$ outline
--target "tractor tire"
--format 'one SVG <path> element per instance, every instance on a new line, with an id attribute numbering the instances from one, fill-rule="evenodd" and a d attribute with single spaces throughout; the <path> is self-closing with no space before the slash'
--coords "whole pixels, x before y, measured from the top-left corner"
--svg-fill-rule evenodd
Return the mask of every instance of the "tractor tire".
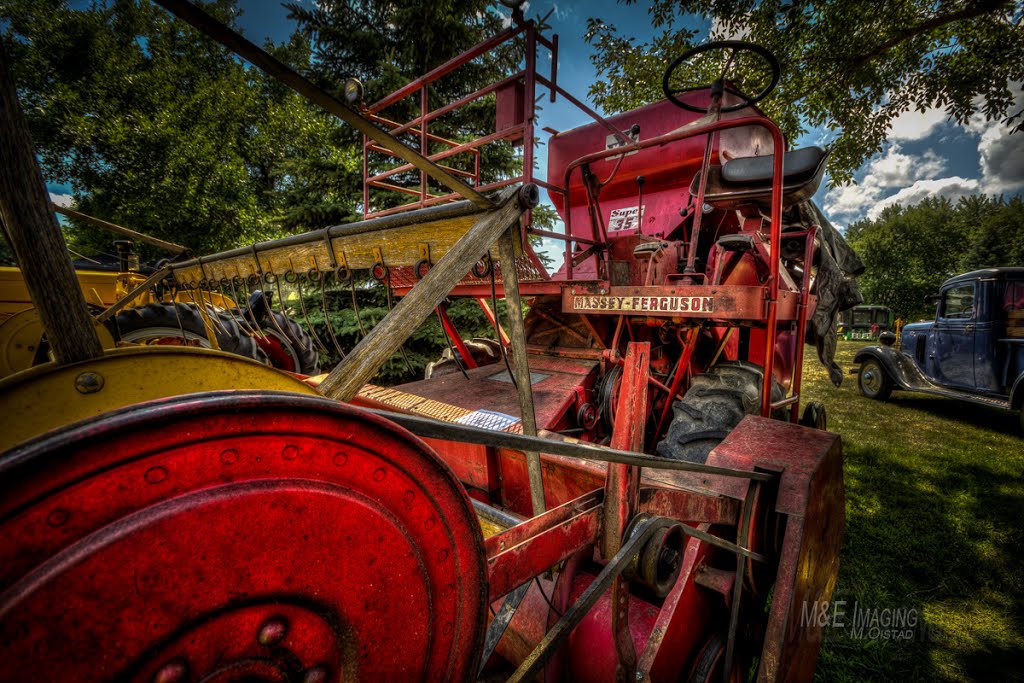
<path id="1" fill-rule="evenodd" d="M 178 302 L 169 303 L 157 302 L 134 308 L 126 309 L 116 315 L 116 327 L 121 340 L 147 345 L 179 345 L 211 348 L 202 316 L 197 305 Z M 208 307 L 209 314 L 216 317 L 214 324 L 217 343 L 221 350 L 268 364 L 269 360 L 253 338 L 240 328 L 235 317 Z"/>
<path id="2" fill-rule="evenodd" d="M 703 464 L 712 450 L 734 429 L 744 416 L 760 412 L 763 371 L 761 366 L 747 361 L 728 361 L 717 364 L 705 373 L 694 377 L 683 399 L 673 404 L 674 416 L 664 439 L 657 447 L 658 456 Z M 782 386 L 773 381 L 772 401 L 780 400 L 785 395 Z"/>
<path id="3" fill-rule="evenodd" d="M 275 368 L 310 376 L 320 374 L 320 357 L 312 339 L 299 325 L 295 320 L 280 312 L 270 311 L 261 321 L 261 330 L 268 337 L 258 341 L 261 347 L 267 354 Z M 268 320 L 271 314 L 275 320 Z"/>
<path id="4" fill-rule="evenodd" d="M 869 358 L 862 363 L 858 377 L 858 388 L 861 395 L 871 399 L 883 401 L 889 398 L 893 390 L 893 381 L 879 361 L 873 358 Z"/>

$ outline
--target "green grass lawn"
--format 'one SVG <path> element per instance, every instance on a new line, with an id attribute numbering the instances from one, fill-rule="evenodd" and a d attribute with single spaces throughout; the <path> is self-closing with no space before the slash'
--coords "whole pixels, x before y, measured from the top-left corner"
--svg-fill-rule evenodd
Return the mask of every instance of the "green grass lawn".
<path id="1" fill-rule="evenodd" d="M 817 677 L 823 681 L 918 680 L 1024 681 L 1024 440 L 1019 436 L 1017 415 L 936 397 L 898 392 L 887 402 L 873 401 L 858 395 L 855 375 L 847 375 L 840 389 L 832 386 L 812 349 L 805 359 L 804 400 L 821 400 L 828 409 L 828 429 L 841 435 L 845 465 L 846 527 L 836 599 L 846 600 L 846 628 L 829 628 L 820 654 Z M 854 601 L 860 608 L 915 610 L 921 621 L 910 641 L 855 636 L 848 625 Z M 848 372 L 861 342 L 840 342 L 836 361 Z"/>

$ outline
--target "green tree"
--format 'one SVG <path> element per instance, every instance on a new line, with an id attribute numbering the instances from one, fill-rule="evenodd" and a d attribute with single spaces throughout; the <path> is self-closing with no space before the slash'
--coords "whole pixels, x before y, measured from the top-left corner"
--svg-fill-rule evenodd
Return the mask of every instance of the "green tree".
<path id="1" fill-rule="evenodd" d="M 935 291 L 938 282 L 955 273 L 958 251 L 945 244 L 947 238 L 952 239 L 953 213 L 949 199 L 926 199 L 916 207 L 905 209 L 899 206 L 887 207 L 876 221 L 861 221 L 848 227 L 846 237 L 865 264 L 865 272 L 859 280 L 865 302 L 891 307 L 896 315 L 908 318 L 918 317 L 926 310 L 925 297 Z"/>
<path id="2" fill-rule="evenodd" d="M 960 270 L 967 271 L 984 268 L 1024 265 L 1024 201 L 1017 195 L 1007 202 L 985 197 L 974 197 L 963 200 L 958 209 L 962 209 L 961 214 L 976 213 L 977 218 L 970 221 L 973 225 L 970 242 L 960 261 Z M 981 210 L 973 211 L 975 204 L 981 204 Z M 965 220 L 967 215 L 960 219 Z"/>
<path id="3" fill-rule="evenodd" d="M 593 84 L 589 94 L 607 111 L 621 111 L 661 98 L 662 73 L 670 60 L 696 43 L 712 18 L 712 39 L 732 34 L 767 47 L 779 58 L 783 74 L 776 93 L 761 104 L 792 140 L 810 128 L 826 127 L 839 133 L 831 146 L 830 172 L 834 183 L 848 182 L 863 162 L 881 149 L 893 119 L 905 110 L 941 106 L 961 124 L 978 110 L 988 119 L 1010 118 L 1024 125 L 1021 111 L 1014 112 L 1010 83 L 1024 81 L 1024 27 L 1020 4 L 1001 0 L 899 0 L 879 3 L 874 0 L 844 0 L 826 3 L 819 0 L 695 0 L 681 4 L 673 0 L 652 0 L 647 8 L 655 34 L 645 42 L 619 33 L 613 25 L 591 18 L 586 37 L 597 50 L 593 60 L 602 78 Z M 740 64 L 738 79 L 743 79 L 744 64 Z"/>
<path id="4" fill-rule="evenodd" d="M 936 292 L 945 280 L 956 274 L 982 268 L 1024 265 L 1024 204 L 1018 196 L 1008 201 L 1002 198 L 979 196 L 960 199 L 956 205 L 944 198 L 930 198 L 910 207 L 888 206 L 877 219 L 858 221 L 847 228 L 846 238 L 865 263 L 866 269 L 859 281 L 866 302 L 889 306 L 897 315 L 909 320 L 932 316 L 934 307 L 925 303 L 925 297 Z"/>
<path id="5" fill-rule="evenodd" d="M 79 210 L 189 246 L 202 254 L 278 235 L 282 224 L 296 228 L 302 220 L 286 220 L 307 191 L 308 181 L 289 172 L 289 165 L 298 155 L 337 160 L 339 153 L 328 146 L 332 120 L 176 19 L 147 0 L 98 2 L 80 10 L 70 8 L 65 0 L 1 0 L 0 17 L 8 26 L 2 39 L 14 65 L 13 71 L 46 179 L 71 186 Z M 74 242 L 105 248 L 112 236 L 79 227 L 71 233 Z M 238 13 L 234 0 L 205 3 L 205 9 L 231 25 Z M 291 59 L 310 58 L 309 46 L 297 36 L 276 51 Z"/>
<path id="6" fill-rule="evenodd" d="M 350 77 L 359 79 L 364 85 L 367 103 L 373 103 L 501 30 L 502 17 L 491 9 L 488 0 L 459 0 L 443 3 L 426 2 L 397 3 L 374 0 L 324 0 L 311 7 L 305 3 L 286 3 L 290 17 L 297 21 L 302 34 L 315 46 L 310 72 L 314 81 L 339 97 L 345 82 Z M 515 45 L 506 44 L 484 54 L 428 87 L 428 105 L 434 109 L 502 78 L 518 68 L 519 56 Z M 494 131 L 495 96 L 490 94 L 429 123 L 429 133 L 462 143 Z M 522 157 L 508 141 L 498 141 L 481 148 L 481 182 L 487 182 L 518 175 Z M 404 123 L 419 114 L 419 99 L 412 96 L 380 112 L 389 119 Z M 358 148 L 362 138 L 350 129 L 338 130 L 336 144 Z M 446 159 L 445 163 L 470 171 L 472 167 L 469 154 Z M 397 185 L 418 186 L 419 172 L 394 178 Z M 398 202 L 398 195 L 374 195 L 374 207 Z M 417 134 L 405 134 L 401 139 L 417 150 L 421 144 Z M 386 167 L 389 161 L 371 154 L 371 162 Z M 428 183 L 432 191 L 449 192 L 432 180 Z M 446 148 L 435 142 L 428 150 L 432 154 Z"/>

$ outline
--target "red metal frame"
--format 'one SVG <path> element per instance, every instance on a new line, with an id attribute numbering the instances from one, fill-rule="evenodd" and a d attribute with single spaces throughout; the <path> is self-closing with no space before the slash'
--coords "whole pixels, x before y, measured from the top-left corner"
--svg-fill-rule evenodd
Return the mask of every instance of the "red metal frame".
<path id="1" fill-rule="evenodd" d="M 461 335 L 451 320 L 444 305 L 440 305 L 437 309 L 438 314 L 445 333 L 452 342 L 460 355 L 464 366 L 470 369 L 476 368 L 477 364 L 471 353 L 468 349 Z"/>
<path id="2" fill-rule="evenodd" d="M 514 16 L 512 25 L 498 34 L 443 64 L 362 110 L 364 116 L 387 127 L 390 134 L 397 135 L 408 132 L 419 135 L 420 154 L 436 162 L 466 153 L 474 154 L 474 172 L 470 173 L 449 167 L 443 167 L 450 172 L 468 178 L 479 191 L 489 191 L 520 183 L 532 183 L 554 192 L 564 192 L 563 188 L 535 176 L 533 167 L 536 112 L 536 89 L 538 85 L 548 89 L 551 103 L 560 95 L 586 115 L 606 127 L 614 135 L 622 135 L 602 117 L 584 103 L 560 87 L 557 82 L 558 36 L 548 39 L 539 31 L 534 23 Z M 428 128 L 430 122 L 504 88 L 519 83 L 523 85 L 522 124 L 481 136 L 470 142 L 460 143 L 430 134 Z M 404 164 L 372 174 L 369 152 L 373 151 L 393 159 L 395 155 L 364 136 L 363 149 L 363 218 L 372 218 L 449 202 L 461 198 L 457 193 L 434 195 L 427 191 L 426 174 L 420 172 L 419 190 L 383 182 L 396 174 L 414 170 L 412 164 Z M 518 72 L 434 109 L 428 109 L 427 87 L 483 54 L 519 37 L 525 33 L 524 69 Z M 523 143 L 523 167 L 520 175 L 491 183 L 480 185 L 480 148 L 499 140 L 517 140 Z M 384 117 L 382 111 L 411 96 L 418 96 L 420 115 L 402 124 Z M 372 208 L 371 187 L 416 196 L 416 201 L 399 206 L 376 210 Z M 547 49 L 552 57 L 550 79 L 536 73 L 538 46 Z M 449 148 L 433 154 L 429 154 L 428 141 L 445 145 Z M 526 211 L 524 230 L 530 225 L 530 212 Z M 552 237 L 565 238 L 555 232 Z"/>

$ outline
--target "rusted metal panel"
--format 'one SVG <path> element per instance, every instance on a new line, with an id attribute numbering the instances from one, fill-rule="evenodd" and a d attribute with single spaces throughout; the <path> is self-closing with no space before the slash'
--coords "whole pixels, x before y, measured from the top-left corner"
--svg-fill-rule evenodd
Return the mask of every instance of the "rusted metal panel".
<path id="1" fill-rule="evenodd" d="M 502 533 L 488 538 L 485 542 L 491 600 L 502 596 L 585 547 L 594 543 L 599 531 L 603 491 L 598 489 L 564 505 L 532 518 Z"/>
<path id="2" fill-rule="evenodd" d="M 612 614 L 623 609 L 627 615 L 628 628 L 623 634 L 637 652 L 642 652 L 645 644 L 648 640 L 657 620 L 659 610 L 654 604 L 635 597 L 626 596 L 624 605 L 615 605 L 609 593 L 605 593 L 597 602 L 576 628 L 569 640 L 569 664 L 574 680 L 598 683 L 616 681 L 617 662 L 614 648 L 608 646 L 614 637 L 611 622 Z M 572 600 L 577 600 L 590 585 L 593 579 L 584 573 L 573 583 Z M 636 680 L 631 676 L 629 680 Z"/>
<path id="3" fill-rule="evenodd" d="M 837 437 L 813 473 L 803 478 L 802 497 L 805 503 L 799 513 L 795 511 L 788 517 L 785 538 L 778 562 L 778 569 L 762 659 L 758 674 L 758 681 L 805 681 L 813 679 L 819 649 L 823 636 L 823 626 L 816 620 L 803 618 L 803 609 L 830 601 L 836 584 L 845 518 L 842 459 Z M 787 495 L 791 506 L 798 493 L 790 488 Z"/>
<path id="4" fill-rule="evenodd" d="M 628 348 L 620 387 L 611 444 L 613 448 L 637 452 L 643 450 L 647 408 L 647 380 L 649 369 L 650 343 L 630 343 Z M 605 508 L 602 545 L 602 551 L 605 557 L 610 559 L 618 551 L 628 523 L 635 513 L 639 496 L 640 468 L 624 464 L 609 463 L 607 467 Z"/>
<path id="5" fill-rule="evenodd" d="M 646 486 L 640 490 L 638 510 L 649 514 L 668 517 L 692 523 L 733 524 L 737 523 L 739 506 L 736 500 L 722 496 L 716 496 L 712 494 L 691 492 L 665 487 Z M 644 478 L 645 484 L 651 483 L 649 479 Z M 645 477 L 649 477 L 651 473 L 645 473 Z"/>

